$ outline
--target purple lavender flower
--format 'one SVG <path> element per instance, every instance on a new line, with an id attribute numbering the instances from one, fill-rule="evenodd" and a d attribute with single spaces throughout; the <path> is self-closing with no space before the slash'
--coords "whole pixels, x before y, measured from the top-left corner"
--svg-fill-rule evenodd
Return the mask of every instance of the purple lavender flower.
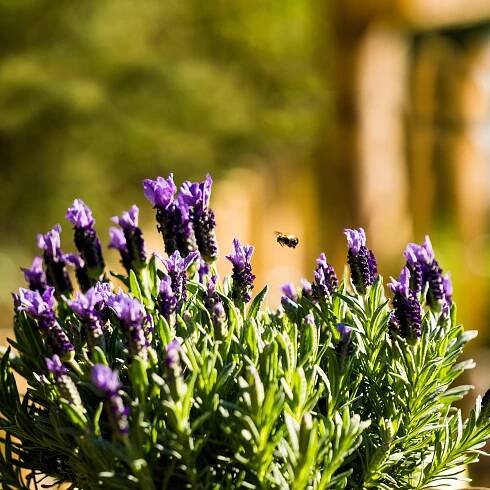
<path id="1" fill-rule="evenodd" d="M 52 358 L 45 358 L 46 365 L 48 369 L 55 377 L 59 377 L 60 376 L 68 373 L 68 369 L 63 365 L 58 355 L 54 354 Z"/>
<path id="2" fill-rule="evenodd" d="M 73 356 L 74 352 L 74 347 L 65 332 L 56 320 L 56 316 L 54 310 L 55 305 L 54 292 L 54 288 L 48 287 L 41 296 L 40 292 L 21 288 L 17 297 L 17 310 L 25 312 L 28 316 L 37 321 L 39 327 L 54 351 L 54 353 L 59 355 L 63 358 L 69 358 Z"/>
<path id="3" fill-rule="evenodd" d="M 129 431 L 128 417 L 129 411 L 124 405 L 123 401 L 119 393 L 121 386 L 118 373 L 117 371 L 113 371 L 107 366 L 100 364 L 95 364 L 92 369 L 92 381 L 94 385 L 104 396 L 106 403 L 106 408 L 110 420 L 117 433 L 121 435 L 126 435 Z"/>
<path id="4" fill-rule="evenodd" d="M 84 261 L 87 274 L 91 281 L 91 285 L 96 282 L 104 270 L 105 264 L 102 253 L 101 244 L 94 227 L 95 221 L 89 207 L 80 199 L 75 199 L 71 208 L 67 209 L 66 216 L 67 220 L 73 225 L 75 232 L 74 236 L 75 244 Z"/>
<path id="5" fill-rule="evenodd" d="M 122 328 L 126 334 L 129 343 L 129 347 L 131 355 L 136 355 L 145 360 L 147 359 L 147 339 L 145 333 L 144 325 L 147 316 L 143 306 L 138 299 L 122 292 L 120 292 L 110 298 L 109 304 L 119 321 Z"/>
<path id="6" fill-rule="evenodd" d="M 216 226 L 214 213 L 209 207 L 212 184 L 211 175 L 207 175 L 205 181 L 198 183 L 184 182 L 181 188 L 179 197 L 182 202 L 190 208 L 190 216 L 194 231 L 197 246 L 204 260 L 211 262 L 215 261 L 218 256 L 218 249 L 215 231 Z"/>
<path id="7" fill-rule="evenodd" d="M 363 227 L 356 229 L 345 229 L 344 232 L 347 238 L 348 246 L 348 261 L 350 268 L 352 282 L 357 290 L 363 294 L 366 292 L 367 287 L 373 285 L 378 276 L 377 263 L 374 254 L 366 245 L 366 237 Z"/>
<path id="8" fill-rule="evenodd" d="M 444 300 L 442 311 L 446 316 L 449 315 L 451 307 L 453 302 L 452 297 L 453 299 L 453 289 L 450 274 L 446 273 L 443 277 Z"/>
<path id="9" fill-rule="evenodd" d="M 335 272 L 332 266 L 327 261 L 325 254 L 323 252 L 316 262 L 317 266 L 314 272 L 314 282 L 312 286 L 312 292 L 315 299 L 318 300 L 329 297 L 331 296 L 334 290 L 338 288 L 338 280 Z"/>
<path id="10" fill-rule="evenodd" d="M 46 278 L 49 285 L 54 287 L 58 295 L 69 295 L 73 290 L 71 282 L 65 267 L 67 262 L 65 256 L 61 250 L 60 241 L 61 226 L 57 225 L 45 234 L 38 234 L 37 239 L 38 247 L 44 251 L 44 261 L 46 268 Z"/>
<path id="11" fill-rule="evenodd" d="M 426 236 L 423 245 L 412 243 L 408 244 L 405 253 L 407 259 L 407 263 L 410 270 L 414 270 L 417 277 L 421 275 L 421 279 L 416 280 L 421 283 L 420 290 L 428 283 L 427 299 L 427 303 L 432 307 L 445 302 L 444 281 L 442 271 L 435 257 L 430 238 Z"/>
<path id="12" fill-rule="evenodd" d="M 281 298 L 281 304 L 285 311 L 289 311 L 296 308 L 296 304 L 298 300 L 297 292 L 295 286 L 291 283 L 285 283 L 281 288 L 283 295 Z"/>
<path id="13" fill-rule="evenodd" d="M 24 274 L 25 279 L 28 283 L 31 290 L 36 290 L 42 293 L 47 287 L 46 276 L 42 266 L 43 266 L 43 261 L 41 257 L 35 256 L 33 260 L 32 264 L 30 268 L 20 268 Z"/>
<path id="14" fill-rule="evenodd" d="M 83 410 L 83 407 L 79 392 L 74 382 L 68 374 L 68 370 L 62 363 L 58 355 L 54 354 L 51 358 L 45 358 L 46 365 L 48 369 L 54 376 L 60 395 L 72 405 Z"/>
<path id="15" fill-rule="evenodd" d="M 54 287 L 48 287 L 42 294 L 37 291 L 21 288 L 19 289 L 17 311 L 23 311 L 30 317 L 39 322 L 40 328 L 47 330 L 56 320 L 54 309 L 56 302 L 54 296 Z"/>
<path id="16" fill-rule="evenodd" d="M 410 287 L 410 272 L 408 268 L 404 267 L 401 272 L 398 280 L 393 279 L 388 285 L 394 294 L 393 301 L 393 310 L 391 313 L 389 325 L 390 331 L 395 332 L 404 338 L 413 339 L 421 336 L 421 306 L 414 291 Z"/>
<path id="17" fill-rule="evenodd" d="M 166 366 L 170 369 L 176 369 L 179 365 L 180 354 L 181 345 L 178 339 L 174 338 L 166 347 L 166 353 L 165 362 Z"/>
<path id="18" fill-rule="evenodd" d="M 126 270 L 128 274 L 131 269 L 131 260 L 128 249 L 125 237 L 123 231 L 114 227 L 109 228 L 110 242 L 108 248 L 120 251 L 121 263 Z"/>
<path id="19" fill-rule="evenodd" d="M 179 251 L 175 251 L 168 259 L 162 260 L 167 270 L 168 275 L 171 280 L 171 288 L 179 303 L 182 304 L 187 299 L 187 287 L 186 289 L 187 278 L 186 273 L 189 268 L 199 257 L 199 252 L 195 251 L 190 253 L 186 256 L 182 257 Z"/>
<path id="20" fill-rule="evenodd" d="M 78 293 L 76 300 L 68 301 L 67 302 L 70 307 L 80 318 L 86 330 L 87 340 L 91 351 L 96 345 L 102 347 L 103 347 L 104 343 L 102 313 L 104 299 L 100 291 L 100 286 L 91 288 L 84 294 Z"/>
<path id="21" fill-rule="evenodd" d="M 92 369 L 91 375 L 92 381 L 95 387 L 102 392 L 105 396 L 110 397 L 118 394 L 119 390 L 121 386 L 119 379 L 118 370 L 112 370 L 108 367 L 102 364 L 95 364 Z"/>
<path id="22" fill-rule="evenodd" d="M 213 326 L 216 339 L 221 340 L 224 335 L 226 327 L 226 312 L 220 297 L 217 293 L 217 278 L 214 274 L 208 280 L 206 293 L 204 297 L 204 303 L 210 315 Z"/>
<path id="23" fill-rule="evenodd" d="M 149 200 L 154 207 L 158 209 L 168 209 L 172 203 L 177 190 L 176 186 L 173 179 L 173 174 L 171 173 L 167 179 L 161 177 L 157 177 L 156 180 L 145 179 L 143 184 L 145 197 Z"/>
<path id="24" fill-rule="evenodd" d="M 421 292 L 423 287 L 423 270 L 421 262 L 418 260 L 417 256 L 411 246 L 412 245 L 408 245 L 404 251 L 404 255 L 406 259 L 406 266 L 410 272 L 410 288 L 417 294 Z"/>
<path id="25" fill-rule="evenodd" d="M 178 307 L 179 302 L 177 297 L 172 288 L 172 280 L 169 275 L 166 274 L 162 277 L 159 288 L 159 292 L 157 300 L 158 309 L 165 319 L 169 320 L 171 316 L 175 313 Z"/>
<path id="26" fill-rule="evenodd" d="M 281 288 L 281 290 L 284 296 L 294 301 L 297 301 L 297 294 L 296 287 L 291 283 L 285 283 Z"/>
<path id="27" fill-rule="evenodd" d="M 212 323 L 214 327 L 215 337 L 217 340 L 221 340 L 223 338 L 226 331 L 226 314 L 223 303 L 219 300 L 214 303 L 211 309 L 210 314 Z"/>
<path id="28" fill-rule="evenodd" d="M 352 336 L 352 329 L 350 326 L 343 323 L 338 323 L 336 326 L 337 331 L 340 333 L 340 339 L 336 345 L 336 352 L 341 355 L 344 356 L 348 355 L 352 350 L 352 344 L 351 340 Z"/>
<path id="29" fill-rule="evenodd" d="M 191 251 L 196 249 L 195 239 L 189 214 L 189 209 L 181 199 L 175 199 L 175 194 L 177 189 L 173 180 L 173 174 L 170 174 L 168 178 L 157 177 L 157 180 L 146 179 L 143 184 L 145 195 L 157 211 L 156 215 L 158 231 L 162 234 L 165 246 L 165 251 L 169 256 L 178 250 L 182 256 L 185 256 Z"/>
<path id="30" fill-rule="evenodd" d="M 302 277 L 301 282 L 302 287 L 301 292 L 302 296 L 308 298 L 309 300 L 314 301 L 312 284 L 307 280 L 303 278 Z"/>
<path id="31" fill-rule="evenodd" d="M 108 282 L 97 282 L 93 287 L 94 290 L 97 297 L 96 307 L 99 311 L 102 318 L 106 320 L 107 314 L 107 310 L 109 309 L 109 305 L 114 294 L 113 289 L 112 283 Z"/>
<path id="32" fill-rule="evenodd" d="M 130 210 L 125 212 L 119 217 L 113 217 L 112 220 L 122 228 L 124 237 L 124 242 L 119 235 L 114 237 L 115 241 L 114 245 L 119 245 L 112 248 L 124 249 L 124 253 L 127 253 L 127 259 L 122 259 L 127 261 L 135 268 L 139 268 L 143 267 L 146 261 L 146 256 L 142 232 L 138 225 L 139 210 L 137 206 L 133 205 Z M 112 243 L 112 235 L 111 237 L 111 245 Z M 122 251 L 120 256 L 123 256 Z"/>
<path id="33" fill-rule="evenodd" d="M 232 277 L 233 281 L 232 294 L 232 298 L 239 303 L 247 303 L 251 298 L 251 291 L 253 288 L 253 282 L 255 278 L 251 270 L 250 260 L 254 250 L 254 247 L 249 245 L 241 245 L 238 239 L 234 239 L 233 244 L 234 249 L 231 254 L 225 257 L 233 264 L 233 270 Z"/>
<path id="34" fill-rule="evenodd" d="M 80 199 L 75 199 L 71 208 L 68 208 L 66 215 L 67 220 L 76 228 L 91 228 L 95 223 L 92 213 L 91 209 Z"/>
<path id="35" fill-rule="evenodd" d="M 65 264 L 69 264 L 75 267 L 75 271 L 77 279 L 80 289 L 84 292 L 88 290 L 93 284 L 93 279 L 89 276 L 89 272 L 87 268 L 83 259 L 79 255 L 75 254 L 64 254 Z"/>
<path id="36" fill-rule="evenodd" d="M 198 271 L 199 281 L 200 283 L 204 283 L 205 279 L 209 274 L 210 272 L 210 268 L 209 264 L 205 261 L 201 259 L 200 258 Z"/>

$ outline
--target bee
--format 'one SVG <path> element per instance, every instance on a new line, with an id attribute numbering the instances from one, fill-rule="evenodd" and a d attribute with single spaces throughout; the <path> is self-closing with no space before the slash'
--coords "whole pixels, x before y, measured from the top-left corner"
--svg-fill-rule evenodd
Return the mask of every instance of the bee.
<path id="1" fill-rule="evenodd" d="M 290 248 L 294 248 L 299 244 L 299 240 L 297 236 L 290 234 L 286 234 L 275 230 L 274 234 L 276 235 L 276 239 L 278 243 L 282 246 L 286 246 Z"/>

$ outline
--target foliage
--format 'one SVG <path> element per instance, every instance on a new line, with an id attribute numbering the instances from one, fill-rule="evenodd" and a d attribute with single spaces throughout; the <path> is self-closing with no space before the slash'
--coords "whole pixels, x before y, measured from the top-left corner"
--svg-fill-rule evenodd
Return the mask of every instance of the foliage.
<path id="1" fill-rule="evenodd" d="M 129 293 L 107 293 L 105 311 L 90 306 L 104 321 L 102 338 L 91 344 L 86 319 L 66 296 L 59 295 L 55 319 L 39 307 L 36 320 L 20 306 L 38 293 L 24 289 L 16 296 L 15 335 L 0 361 L 0 427 L 5 450 L 0 458 L 0 481 L 4 489 L 28 488 L 29 481 L 41 481 L 46 475 L 75 489 L 282 488 L 302 489 L 353 488 L 431 488 L 448 479 L 461 479 L 461 467 L 477 460 L 490 433 L 489 397 L 479 398 L 467 421 L 454 406 L 472 387 L 453 384 L 472 361 L 458 361 L 466 343 L 476 335 L 456 323 L 456 306 L 434 301 L 431 291 L 435 275 L 412 302 L 422 312 L 420 337 L 416 317 L 412 316 L 413 336 L 395 328 L 405 310 L 392 309 L 362 230 L 348 230 L 350 268 L 356 268 L 363 253 L 371 260 L 369 282 L 363 284 L 364 294 L 347 275 L 339 284 L 323 253 L 316 268 L 313 288 L 289 289 L 277 311 L 265 308 L 266 287 L 248 305 L 234 293 L 238 280 L 254 280 L 247 263 L 254 249 L 235 243 L 233 278 L 214 284 L 215 269 L 204 274 L 193 265 L 187 271 L 186 290 L 177 312 L 162 308 L 162 295 L 173 298 L 165 287 L 178 262 L 151 257 L 148 261 L 135 260 L 127 275 L 117 276 Z M 56 345 L 45 325 L 60 327 L 74 348 L 55 366 Z M 14 373 L 28 381 L 26 394 L 19 394 Z M 118 222 L 131 225 L 134 239 L 138 221 L 128 214 Z M 391 285 L 396 295 L 401 293 L 406 271 Z M 80 222 L 91 223 L 89 209 L 82 207 Z M 43 309 L 52 299 L 49 287 L 43 296 Z M 193 251 L 184 261 L 183 272 L 198 253 Z M 137 309 L 130 313 L 122 308 L 124 301 Z M 118 371 L 120 384 L 110 377 L 113 369 Z M 409 250 L 429 251 L 427 243 Z M 431 256 L 432 273 L 441 271 Z M 147 184 L 170 185 L 169 179 Z M 188 186 L 200 196 L 198 184 Z M 145 324 L 144 343 L 139 336 Z M 362 267 L 355 281 L 362 281 Z M 139 313 L 147 316 L 138 324 Z M 412 258 L 411 267 L 421 264 Z"/>

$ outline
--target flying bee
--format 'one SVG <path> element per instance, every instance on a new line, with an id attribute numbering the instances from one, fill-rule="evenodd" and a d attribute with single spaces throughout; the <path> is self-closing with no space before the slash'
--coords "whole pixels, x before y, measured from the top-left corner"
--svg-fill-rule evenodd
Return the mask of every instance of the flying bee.
<path id="1" fill-rule="evenodd" d="M 294 248 L 299 244 L 299 240 L 297 236 L 291 234 L 287 234 L 277 231 L 275 231 L 276 239 L 278 243 L 282 246 L 286 246 L 290 248 Z"/>

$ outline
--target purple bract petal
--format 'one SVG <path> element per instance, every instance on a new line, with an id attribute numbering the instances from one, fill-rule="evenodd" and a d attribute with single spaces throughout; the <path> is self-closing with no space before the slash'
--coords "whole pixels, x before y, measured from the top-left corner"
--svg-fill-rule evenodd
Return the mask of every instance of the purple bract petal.
<path id="1" fill-rule="evenodd" d="M 110 241 L 108 248 L 119 250 L 121 252 L 127 252 L 127 245 L 125 237 L 123 231 L 118 228 L 112 227 L 109 229 Z"/>
<path id="2" fill-rule="evenodd" d="M 82 257 L 76 254 L 63 254 L 63 258 L 65 262 L 75 267 L 76 268 L 81 268 L 85 265 L 84 261 Z"/>
<path id="3" fill-rule="evenodd" d="M 168 178 L 157 177 L 156 180 L 145 179 L 143 184 L 145 197 L 151 202 L 154 207 L 159 208 L 167 209 L 173 201 L 177 189 L 173 179 L 173 174 L 170 174 Z"/>
<path id="4" fill-rule="evenodd" d="M 104 393 L 108 397 L 116 395 L 121 386 L 119 379 L 118 371 L 113 371 L 108 367 L 102 364 L 95 364 L 92 368 L 91 375 L 92 381 L 95 387 Z"/>
<path id="5" fill-rule="evenodd" d="M 141 326 L 146 316 L 146 313 L 141 302 L 137 299 L 123 292 L 119 292 L 118 294 L 114 294 L 110 299 L 108 304 L 114 311 L 120 322 L 127 327 L 136 326 Z"/>
<path id="6" fill-rule="evenodd" d="M 254 251 L 254 247 L 250 245 L 241 245 L 239 239 L 233 239 L 233 246 L 234 250 L 228 255 L 226 257 L 235 267 L 240 268 L 244 268 L 246 264 L 248 264 Z"/>
<path id="7" fill-rule="evenodd" d="M 48 370 L 57 377 L 68 373 L 68 369 L 63 365 L 58 355 L 54 354 L 51 358 L 45 358 L 46 365 Z"/>
<path id="8" fill-rule="evenodd" d="M 116 216 L 112 217 L 112 221 L 120 226 L 125 229 L 133 230 L 138 227 L 139 208 L 135 204 L 127 211 L 123 212 L 120 217 Z"/>
<path id="9" fill-rule="evenodd" d="M 341 334 L 341 339 L 344 343 L 349 341 L 350 337 L 352 333 L 352 327 L 343 323 L 338 323 L 336 326 L 337 331 Z"/>
<path id="10" fill-rule="evenodd" d="M 344 234 L 346 235 L 349 249 L 354 255 L 358 253 L 362 246 L 366 246 L 366 237 L 365 232 L 363 228 L 356 229 L 345 229 Z"/>
<path id="11" fill-rule="evenodd" d="M 93 226 L 95 222 L 92 213 L 91 209 L 80 199 L 75 199 L 71 208 L 68 208 L 66 215 L 67 220 L 76 228 L 88 228 Z"/>
<path id="12" fill-rule="evenodd" d="M 51 260 L 56 259 L 62 258 L 62 254 L 60 249 L 61 245 L 60 235 L 61 231 L 61 226 L 58 224 L 45 234 L 37 234 L 37 244 L 39 248 L 44 250 L 45 256 Z"/>
<path id="13" fill-rule="evenodd" d="M 54 287 L 48 287 L 42 294 L 37 291 L 21 288 L 19 290 L 18 299 L 19 303 L 17 309 L 20 311 L 25 311 L 30 316 L 36 319 L 42 318 L 47 314 L 51 314 L 56 303 L 54 296 Z"/>
<path id="14" fill-rule="evenodd" d="M 427 265 L 431 264 L 434 260 L 435 256 L 434 252 L 429 236 L 426 236 L 423 244 L 421 245 L 414 243 L 409 243 L 406 248 L 404 254 L 407 260 L 411 264 L 418 262 Z"/>
<path id="15" fill-rule="evenodd" d="M 43 259 L 37 255 L 33 260 L 32 264 L 30 268 L 20 268 L 23 273 L 26 281 L 29 283 L 30 289 L 45 289 L 46 285 L 46 277 L 45 273 L 43 269 Z"/>
<path id="16" fill-rule="evenodd" d="M 295 286 L 291 283 L 285 283 L 281 288 L 281 290 L 284 296 L 292 300 L 296 301 L 297 299 L 297 291 Z"/>
<path id="17" fill-rule="evenodd" d="M 165 362 L 168 368 L 174 368 L 178 364 L 179 360 L 179 354 L 181 347 L 180 341 L 176 338 L 170 342 L 166 347 L 166 355 Z"/>
<path id="18" fill-rule="evenodd" d="M 408 268 L 404 267 L 401 272 L 398 280 L 392 278 L 392 281 L 388 285 L 392 291 L 394 293 L 398 292 L 403 296 L 407 298 L 410 296 L 410 272 Z"/>
<path id="19" fill-rule="evenodd" d="M 195 260 L 196 261 L 199 257 L 199 252 L 195 251 L 188 254 L 186 257 L 182 258 L 180 253 L 177 249 L 168 259 L 163 260 L 165 266 L 170 274 L 180 274 L 185 273 Z"/>

